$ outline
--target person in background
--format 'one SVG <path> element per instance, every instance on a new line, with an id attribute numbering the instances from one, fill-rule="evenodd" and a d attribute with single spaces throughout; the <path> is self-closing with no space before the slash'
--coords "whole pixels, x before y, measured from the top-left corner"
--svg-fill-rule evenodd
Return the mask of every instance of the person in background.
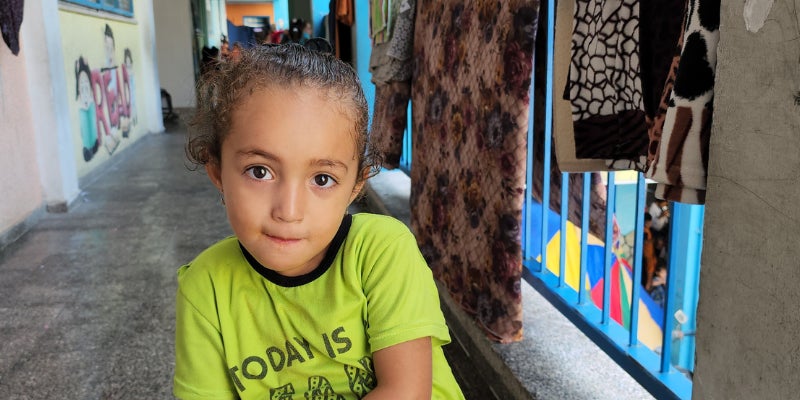
<path id="1" fill-rule="evenodd" d="M 305 21 L 300 18 L 293 18 L 290 23 L 289 29 L 285 32 L 281 39 L 281 43 L 302 43 L 303 35 L 303 30 L 305 26 Z"/>
<path id="2" fill-rule="evenodd" d="M 648 212 L 652 218 L 651 228 L 657 236 L 667 232 L 670 217 L 668 204 L 666 200 L 656 200 L 649 205 Z"/>
<path id="3" fill-rule="evenodd" d="M 234 42 L 233 46 L 229 55 L 229 60 L 232 62 L 237 62 L 241 60 L 242 54 L 242 45 L 238 42 Z"/>
<path id="4" fill-rule="evenodd" d="M 219 55 L 221 61 L 228 61 L 230 57 L 230 50 L 229 43 L 226 37 L 224 35 L 221 40 Z"/>
<path id="5" fill-rule="evenodd" d="M 305 22 L 303 29 L 302 34 L 300 41 L 301 44 L 303 44 L 307 41 L 310 40 L 313 34 L 313 29 L 312 25 L 310 21 L 306 22 Z"/>

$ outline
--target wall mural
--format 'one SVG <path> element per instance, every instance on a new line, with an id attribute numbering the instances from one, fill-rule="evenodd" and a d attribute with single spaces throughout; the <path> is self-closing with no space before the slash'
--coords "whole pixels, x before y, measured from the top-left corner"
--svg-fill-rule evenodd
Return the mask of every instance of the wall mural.
<path id="1" fill-rule="evenodd" d="M 81 54 L 75 63 L 76 99 L 79 105 L 79 119 L 84 161 L 89 162 L 95 155 L 101 146 L 111 155 L 116 150 L 123 138 L 127 138 L 132 128 L 138 121 L 135 103 L 135 93 L 134 74 L 132 54 L 129 48 L 124 48 L 121 66 L 117 64 L 115 39 L 111 27 L 106 23 L 103 36 L 105 57 L 102 61 L 102 67 L 92 69 L 86 59 Z"/>

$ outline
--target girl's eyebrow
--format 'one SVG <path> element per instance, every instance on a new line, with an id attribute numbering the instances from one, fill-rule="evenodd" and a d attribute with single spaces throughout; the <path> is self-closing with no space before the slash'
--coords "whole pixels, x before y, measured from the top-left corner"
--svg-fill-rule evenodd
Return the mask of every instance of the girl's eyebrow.
<path id="1" fill-rule="evenodd" d="M 336 160 L 326 159 L 319 159 L 311 162 L 310 164 L 315 166 L 328 167 L 338 169 L 342 169 L 346 172 L 348 170 L 348 166 L 344 163 L 340 161 Z"/>
<path id="2" fill-rule="evenodd" d="M 255 156 L 274 161 L 281 161 L 281 158 L 267 151 L 256 149 L 251 149 L 249 150 L 239 150 L 235 153 L 237 157 L 251 157 Z M 348 165 L 341 161 L 332 159 L 314 159 L 309 164 L 313 166 L 334 168 L 335 169 L 343 169 L 345 172 L 349 170 Z"/>
<path id="3" fill-rule="evenodd" d="M 237 157 L 251 157 L 256 156 L 264 158 L 270 160 L 280 161 L 279 157 L 269 152 L 263 150 L 255 149 L 251 149 L 249 150 L 239 150 L 235 153 Z"/>

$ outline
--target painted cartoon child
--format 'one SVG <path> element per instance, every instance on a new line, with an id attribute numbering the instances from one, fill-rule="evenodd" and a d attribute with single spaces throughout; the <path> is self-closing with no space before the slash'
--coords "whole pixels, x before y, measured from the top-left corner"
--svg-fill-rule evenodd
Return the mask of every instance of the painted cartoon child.
<path id="1" fill-rule="evenodd" d="M 232 398 L 251 399 L 287 398 L 392 399 L 413 398 L 464 399 L 441 349 L 450 339 L 431 272 L 418 250 L 414 236 L 402 223 L 390 217 L 367 214 L 348 215 L 347 211 L 372 171 L 378 167 L 367 132 L 368 107 L 355 70 L 333 56 L 295 44 L 257 46 L 243 51 L 239 63 L 225 63 L 202 77 L 198 90 L 198 109 L 186 148 L 191 160 L 205 168 L 212 182 L 219 189 L 234 235 L 214 244 L 178 271 L 174 395 L 184 399 Z"/>
<path id="2" fill-rule="evenodd" d="M 76 96 L 79 106 L 79 118 L 84 160 L 89 162 L 96 153 L 99 145 L 96 115 L 96 108 L 91 80 L 91 71 L 88 65 L 82 56 L 76 62 L 75 68 L 76 82 Z"/>
<path id="3" fill-rule="evenodd" d="M 125 105 L 121 117 L 123 120 L 121 124 L 123 132 L 123 137 L 127 137 L 131 128 L 131 126 L 137 123 L 136 115 L 135 90 L 135 86 L 132 54 L 129 48 L 125 48 L 122 67 L 123 83 L 122 87 L 124 92 L 123 98 Z"/>
<path id="4" fill-rule="evenodd" d="M 111 137 L 106 142 L 109 153 L 113 153 L 121 139 L 120 130 L 120 123 L 121 101 L 119 86 L 120 80 L 118 76 L 119 72 L 116 62 L 115 53 L 115 42 L 112 29 L 106 23 L 104 32 L 105 66 L 101 69 L 105 99 L 107 125 L 110 129 L 106 133 Z"/>

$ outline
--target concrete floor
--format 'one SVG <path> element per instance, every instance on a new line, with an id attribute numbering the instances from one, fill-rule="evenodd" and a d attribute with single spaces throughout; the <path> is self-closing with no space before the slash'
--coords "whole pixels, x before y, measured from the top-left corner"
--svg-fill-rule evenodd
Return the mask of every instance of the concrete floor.
<path id="1" fill-rule="evenodd" d="M 0 252 L 0 399 L 171 399 L 171 378 L 173 366 L 175 270 L 209 245 L 231 233 L 217 193 L 203 172 L 187 169 L 182 147 L 185 139 L 182 129 L 173 127 L 171 133 L 148 136 L 112 157 L 103 170 L 80 182 L 84 191 L 66 214 L 45 214 L 27 233 Z M 637 399 L 650 397 L 567 322 L 531 291 L 526 292 L 526 307 L 542 327 L 528 326 L 524 342 L 495 348 L 535 399 Z M 454 369 L 480 373 L 481 366 L 460 365 Z M 485 399 L 483 392 L 466 392 L 468 399 Z M 542 343 L 547 338 L 562 342 L 562 346 Z M 553 322 L 559 329 L 550 329 Z M 451 351 L 449 357 L 459 358 Z"/>
<path id="2" fill-rule="evenodd" d="M 150 135 L 110 159 L 105 170 L 88 184 L 68 213 L 46 215 L 27 233 L 0 253 L 0 399 L 171 399 L 171 378 L 173 366 L 175 271 L 180 265 L 189 261 L 201 250 L 230 232 L 217 194 L 203 173 L 189 171 L 184 165 L 183 134 Z"/>

